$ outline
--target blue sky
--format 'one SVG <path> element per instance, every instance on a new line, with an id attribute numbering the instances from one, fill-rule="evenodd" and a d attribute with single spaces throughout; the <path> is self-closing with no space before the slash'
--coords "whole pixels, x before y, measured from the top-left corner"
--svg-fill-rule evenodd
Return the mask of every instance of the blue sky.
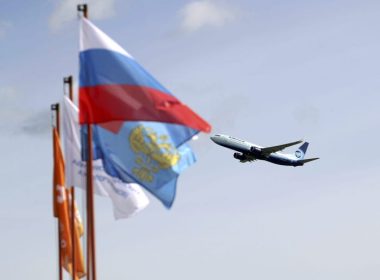
<path id="1" fill-rule="evenodd" d="M 179 98 L 193 108 L 213 125 L 213 132 L 229 134 L 265 146 L 273 145 L 302 138 L 310 142 L 308 157 L 320 156 L 320 160 L 298 168 L 281 167 L 262 162 L 243 165 L 233 159 L 232 152 L 215 145 L 204 134 L 193 145 L 199 161 L 179 178 L 177 199 L 172 210 L 168 211 L 152 198 L 150 207 L 132 219 L 114 222 L 110 201 L 104 198 L 96 199 L 98 258 L 99 279 L 236 279 L 290 280 L 312 279 L 334 280 L 379 279 L 380 252 L 379 161 L 380 120 L 379 116 L 380 6 L 379 1 L 296 1 L 243 1 L 204 0 L 200 1 L 149 1 L 91 0 L 89 13 L 92 21 L 123 46 L 159 80 Z M 76 0 L 56 1 L 34 1 L 33 5 L 20 1 L 4 1 L 0 0 L 0 115 L 1 175 L 3 182 L 0 191 L 0 225 L 2 230 L 0 246 L 3 250 L 0 265 L 3 277 L 18 279 L 54 279 L 56 272 L 56 231 L 51 206 L 52 156 L 49 106 L 62 98 L 62 77 L 78 73 L 78 24 L 75 11 Z"/>

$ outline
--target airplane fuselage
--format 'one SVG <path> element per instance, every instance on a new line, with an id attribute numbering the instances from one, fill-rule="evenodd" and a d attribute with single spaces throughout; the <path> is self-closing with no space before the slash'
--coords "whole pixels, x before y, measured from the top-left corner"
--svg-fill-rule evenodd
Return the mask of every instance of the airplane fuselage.
<path id="1" fill-rule="evenodd" d="M 289 166 L 301 166 L 304 164 L 298 160 L 297 157 L 292 154 L 286 154 L 279 152 L 272 153 L 268 155 L 263 155 L 260 151 L 262 147 L 246 141 L 226 135 L 217 134 L 217 135 L 210 137 L 214 142 L 219 145 L 236 151 L 242 154 L 235 153 L 234 157 L 244 162 L 244 160 L 250 161 L 251 160 L 264 160 L 275 164 Z"/>

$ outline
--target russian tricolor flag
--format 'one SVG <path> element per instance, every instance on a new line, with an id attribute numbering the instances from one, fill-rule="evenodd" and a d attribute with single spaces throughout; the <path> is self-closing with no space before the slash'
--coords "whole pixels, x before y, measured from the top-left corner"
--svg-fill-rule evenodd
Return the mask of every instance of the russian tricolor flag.
<path id="1" fill-rule="evenodd" d="M 87 19 L 83 18 L 82 22 L 80 46 L 80 98 L 79 102 L 80 112 L 80 123 L 99 123 L 111 121 L 140 120 L 149 121 L 155 121 L 185 125 L 195 130 L 206 132 L 210 132 L 211 126 L 188 107 L 183 104 L 143 68 L 137 62 L 130 54 Z"/>
<path id="2" fill-rule="evenodd" d="M 195 162 L 195 157 L 186 142 L 199 132 L 210 132 L 211 126 L 187 106 L 181 102 L 136 62 L 134 58 L 119 45 L 84 17 L 81 21 L 80 38 L 80 87 L 79 92 L 80 124 L 93 124 L 95 153 L 95 158 L 101 158 L 107 173 L 128 183 L 135 182 L 141 185 L 164 203 L 168 208 L 172 205 L 175 195 L 177 178 L 182 171 Z M 86 134 L 86 129 L 82 126 L 82 136 Z M 86 141 L 82 141 L 82 147 L 86 149 Z"/>

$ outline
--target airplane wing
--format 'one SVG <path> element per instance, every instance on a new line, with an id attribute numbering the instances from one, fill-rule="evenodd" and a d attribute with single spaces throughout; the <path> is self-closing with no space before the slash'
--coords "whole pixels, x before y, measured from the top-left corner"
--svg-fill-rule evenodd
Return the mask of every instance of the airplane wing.
<path id="1" fill-rule="evenodd" d="M 269 154 L 277 152 L 282 150 L 286 148 L 303 142 L 304 141 L 301 140 L 297 141 L 289 143 L 276 146 L 269 147 L 263 148 L 261 148 L 261 153 L 265 155 L 269 155 Z"/>

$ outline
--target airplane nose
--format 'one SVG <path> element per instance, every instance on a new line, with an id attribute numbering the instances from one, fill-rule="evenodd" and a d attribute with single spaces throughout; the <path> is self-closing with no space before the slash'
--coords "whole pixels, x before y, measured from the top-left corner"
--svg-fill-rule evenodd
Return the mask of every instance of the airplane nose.
<path id="1" fill-rule="evenodd" d="M 214 143 L 219 144 L 220 144 L 222 139 L 221 139 L 219 135 L 218 136 L 216 135 L 212 136 L 210 138 Z"/>

